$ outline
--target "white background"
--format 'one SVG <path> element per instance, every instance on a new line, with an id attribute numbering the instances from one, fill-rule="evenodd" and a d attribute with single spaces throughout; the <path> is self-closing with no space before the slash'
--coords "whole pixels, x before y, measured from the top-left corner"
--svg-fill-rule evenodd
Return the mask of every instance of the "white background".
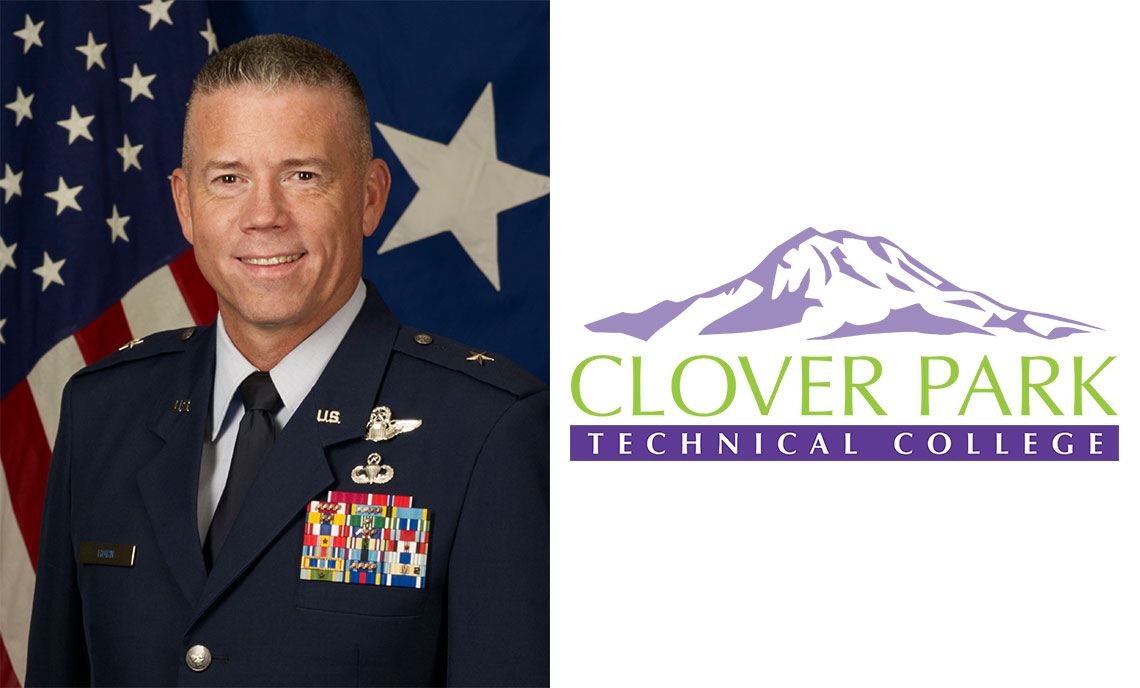
<path id="1" fill-rule="evenodd" d="M 1140 218 L 1140 14 L 1131 3 L 865 3 L 635 4 L 556 2 L 553 13 L 552 396 L 552 670 L 557 685 L 978 686 L 1140 686 L 1140 452 L 1136 440 L 1136 264 Z M 597 421 L 576 411 L 569 394 L 570 372 L 586 355 L 621 355 L 625 365 L 590 389 L 627 409 L 611 422 L 628 421 L 629 356 L 643 355 L 664 381 L 646 383 L 649 407 L 670 409 L 663 422 L 688 422 L 669 402 L 666 380 L 682 357 L 704 353 L 779 363 L 783 355 L 874 355 L 884 361 L 883 401 L 892 423 L 917 421 L 917 355 L 954 355 L 971 378 L 981 353 L 998 359 L 1010 406 L 1019 411 L 1017 355 L 1118 357 L 1096 384 L 1121 415 L 1107 420 L 1088 399 L 1085 423 L 1120 422 L 1123 459 L 1117 463 L 570 463 L 567 426 Z M 1025 335 L 1010 339 L 889 335 L 806 344 L 751 335 L 640 341 L 586 331 L 586 322 L 706 291 L 750 271 L 775 246 L 808 226 L 888 237 L 945 278 L 1010 305 L 1098 324 L 1106 331 L 1051 343 Z M 742 377 L 737 402 L 720 422 L 799 422 L 797 387 L 767 421 L 757 414 Z M 955 416 L 965 386 L 945 397 L 938 422 L 1002 422 L 986 394 L 963 420 Z M 1056 422 L 1036 404 L 1034 417 L 1006 422 Z M 865 413 L 824 422 L 875 422 Z M 1072 396 L 1060 390 L 1057 401 L 1068 415 Z"/>

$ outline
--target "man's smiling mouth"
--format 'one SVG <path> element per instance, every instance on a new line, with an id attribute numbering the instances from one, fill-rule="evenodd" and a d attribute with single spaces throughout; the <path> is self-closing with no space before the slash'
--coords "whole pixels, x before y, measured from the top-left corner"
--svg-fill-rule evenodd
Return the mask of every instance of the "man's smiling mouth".
<path id="1" fill-rule="evenodd" d="M 257 257 L 244 257 L 238 259 L 245 264 L 268 266 L 290 263 L 300 259 L 305 253 L 299 253 L 297 254 L 276 256 L 263 258 Z"/>

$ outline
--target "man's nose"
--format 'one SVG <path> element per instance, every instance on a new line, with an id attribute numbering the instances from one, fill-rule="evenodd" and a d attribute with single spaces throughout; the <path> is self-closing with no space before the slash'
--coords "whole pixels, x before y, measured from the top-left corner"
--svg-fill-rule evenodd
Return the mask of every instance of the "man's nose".
<path id="1" fill-rule="evenodd" d="M 287 215 L 287 203 L 282 189 L 271 181 L 262 181 L 254 183 L 247 200 L 242 228 L 248 230 L 258 230 L 284 228 Z"/>

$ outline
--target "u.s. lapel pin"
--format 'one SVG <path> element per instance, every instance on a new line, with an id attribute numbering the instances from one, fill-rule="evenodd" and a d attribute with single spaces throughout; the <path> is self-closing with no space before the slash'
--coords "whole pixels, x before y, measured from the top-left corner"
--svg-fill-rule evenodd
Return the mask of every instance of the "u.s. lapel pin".
<path id="1" fill-rule="evenodd" d="M 388 465 L 381 465 L 382 457 L 377 453 L 372 453 L 367 458 L 366 465 L 357 466 L 352 471 L 350 476 L 354 483 L 361 484 L 383 484 L 391 480 L 394 475 L 394 469 Z"/>
<path id="2" fill-rule="evenodd" d="M 340 422 L 340 410 L 317 409 L 317 421 L 322 423 L 339 424 Z"/>
<path id="3" fill-rule="evenodd" d="M 374 442 L 385 441 L 404 433 L 411 432 L 422 425 L 422 420 L 416 419 L 410 419 L 392 420 L 391 410 L 384 405 L 373 409 L 370 415 L 364 439 Z"/>

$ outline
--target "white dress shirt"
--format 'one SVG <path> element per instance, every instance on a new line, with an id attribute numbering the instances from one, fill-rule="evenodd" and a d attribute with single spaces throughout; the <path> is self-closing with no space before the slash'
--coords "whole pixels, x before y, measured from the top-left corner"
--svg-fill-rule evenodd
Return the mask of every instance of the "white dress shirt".
<path id="1" fill-rule="evenodd" d="M 197 513 L 200 542 L 204 543 L 208 528 L 225 486 L 236 441 L 238 425 L 245 410 L 238 389 L 247 376 L 258 370 L 236 348 L 229 337 L 220 313 L 217 318 L 216 339 L 216 360 L 211 407 L 204 438 L 198 489 Z M 271 379 L 283 403 L 282 407 L 274 416 L 274 423 L 279 434 L 315 384 L 364 304 L 366 291 L 361 279 L 349 300 L 332 316 L 269 371 Z"/>

